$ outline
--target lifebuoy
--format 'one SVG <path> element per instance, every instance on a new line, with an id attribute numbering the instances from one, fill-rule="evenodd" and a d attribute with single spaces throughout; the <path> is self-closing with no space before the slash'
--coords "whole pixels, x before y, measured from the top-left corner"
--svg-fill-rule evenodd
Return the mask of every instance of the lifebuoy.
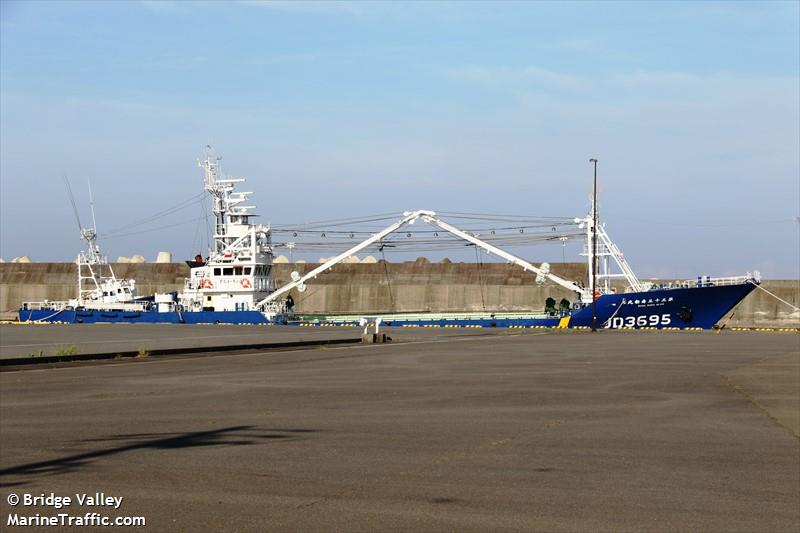
<path id="1" fill-rule="evenodd" d="M 202 278 L 199 284 L 199 288 L 202 289 L 208 289 L 213 288 L 213 284 L 211 280 L 208 278 Z"/>
<path id="2" fill-rule="evenodd" d="M 241 286 L 244 288 L 250 288 L 252 285 L 251 280 L 250 282 L 249 278 L 242 278 L 241 281 Z"/>

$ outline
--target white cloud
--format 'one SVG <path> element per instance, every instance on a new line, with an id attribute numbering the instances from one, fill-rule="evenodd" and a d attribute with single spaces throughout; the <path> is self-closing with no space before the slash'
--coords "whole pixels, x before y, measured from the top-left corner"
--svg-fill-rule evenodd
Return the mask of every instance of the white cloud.
<path id="1" fill-rule="evenodd" d="M 502 90 L 507 89 L 515 92 L 534 89 L 577 91 L 583 90 L 586 86 L 586 79 L 578 75 L 546 69 L 532 65 L 521 67 L 492 67 L 472 65 L 463 67 L 446 68 L 441 71 L 446 77 L 467 82 L 480 84 Z"/>
<path id="2" fill-rule="evenodd" d="M 343 14 L 360 16 L 364 14 L 364 7 L 368 6 L 369 2 L 313 1 L 270 0 L 269 0 L 241 0 L 237 3 L 248 6 L 295 13 L 310 14 Z"/>
<path id="3" fill-rule="evenodd" d="M 184 7 L 190 4 L 190 2 L 181 2 L 165 0 L 139 0 L 137 4 L 154 13 L 161 14 L 179 14 L 185 12 Z"/>

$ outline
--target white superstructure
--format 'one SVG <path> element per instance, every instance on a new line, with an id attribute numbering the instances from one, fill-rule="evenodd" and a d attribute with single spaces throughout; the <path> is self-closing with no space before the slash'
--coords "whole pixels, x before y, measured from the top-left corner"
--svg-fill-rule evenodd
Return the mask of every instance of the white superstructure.
<path id="1" fill-rule="evenodd" d="M 245 182 L 244 178 L 224 178 L 219 175 L 218 160 L 208 146 L 206 159 L 198 164 L 204 169 L 204 188 L 212 196 L 214 221 L 213 244 L 205 261 L 190 262 L 190 277 L 185 280 L 183 292 L 179 296 L 179 301 L 185 311 L 241 311 L 256 310 L 256 303 L 265 298 L 274 290 L 270 281 L 273 257 L 271 243 L 270 226 L 252 223 L 252 218 L 258 216 L 251 212 L 255 207 L 246 203 L 251 192 L 235 191 L 236 184 Z"/>
<path id="2" fill-rule="evenodd" d="M 135 280 L 117 278 L 112 267 L 105 256 L 100 255 L 99 246 L 95 243 L 96 235 L 93 230 L 82 230 L 82 235 L 89 231 L 93 232 L 91 239 L 86 239 L 89 244 L 89 252 L 80 252 L 76 260 L 78 276 L 78 286 L 77 299 L 69 302 L 73 307 L 96 308 L 113 307 L 117 304 L 131 303 L 137 297 Z"/>

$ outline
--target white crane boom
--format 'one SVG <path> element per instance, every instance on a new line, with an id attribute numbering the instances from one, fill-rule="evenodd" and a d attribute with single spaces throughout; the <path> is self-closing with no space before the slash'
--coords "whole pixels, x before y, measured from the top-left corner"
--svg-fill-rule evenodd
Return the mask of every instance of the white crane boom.
<path id="1" fill-rule="evenodd" d="M 316 277 L 323 272 L 331 268 L 341 261 L 378 241 L 407 224 L 411 224 L 417 219 L 424 214 L 429 215 L 434 215 L 434 212 L 421 210 L 420 211 L 408 212 L 404 213 L 404 218 L 368 238 L 357 245 L 332 258 L 313 270 L 279 288 L 264 299 L 255 305 L 260 308 L 271 302 L 296 287 L 304 287 L 305 282 Z"/>
<path id="2" fill-rule="evenodd" d="M 424 213 L 421 218 L 426 222 L 434 224 L 447 231 L 485 250 L 521 267 L 525 270 L 534 272 L 537 276 L 537 282 L 541 278 L 546 278 L 559 285 L 569 290 L 579 293 L 583 293 L 583 288 L 571 281 L 566 280 L 549 272 L 549 264 L 543 263 L 542 267 L 537 267 L 530 263 L 488 243 L 445 222 L 437 218 L 432 214 Z"/>
<path id="3" fill-rule="evenodd" d="M 541 267 L 537 267 L 532 264 L 459 229 L 437 218 L 435 212 L 424 210 L 404 213 L 404 218 L 375 234 L 353 247 L 334 257 L 302 276 L 298 276 L 293 272 L 293 280 L 278 289 L 256 304 L 257 308 L 262 308 L 294 288 L 299 288 L 302 292 L 305 288 L 305 282 L 316 277 L 348 257 L 371 245 L 408 224 L 412 224 L 420 218 L 427 223 L 435 225 L 475 245 L 508 261 L 536 274 L 538 282 L 543 282 L 545 278 L 571 291 L 583 294 L 586 290 L 577 284 L 550 273 L 548 263 L 543 263 Z"/>

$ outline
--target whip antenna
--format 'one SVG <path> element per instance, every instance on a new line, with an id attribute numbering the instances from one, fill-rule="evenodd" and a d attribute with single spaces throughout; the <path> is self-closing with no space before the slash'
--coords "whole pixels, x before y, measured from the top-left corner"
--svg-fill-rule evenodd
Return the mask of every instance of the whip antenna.
<path id="1" fill-rule="evenodd" d="M 75 218 L 78 225 L 79 231 L 83 230 L 78 211 L 71 186 L 66 174 L 64 174 L 63 178 L 69 199 L 70 200 Z"/>
<path id="2" fill-rule="evenodd" d="M 92 191 L 91 182 L 89 178 L 87 178 L 87 183 L 88 187 L 89 195 L 90 208 L 92 217 L 92 225 L 94 230 L 96 231 L 97 227 L 95 215 L 94 204 L 93 192 Z"/>

